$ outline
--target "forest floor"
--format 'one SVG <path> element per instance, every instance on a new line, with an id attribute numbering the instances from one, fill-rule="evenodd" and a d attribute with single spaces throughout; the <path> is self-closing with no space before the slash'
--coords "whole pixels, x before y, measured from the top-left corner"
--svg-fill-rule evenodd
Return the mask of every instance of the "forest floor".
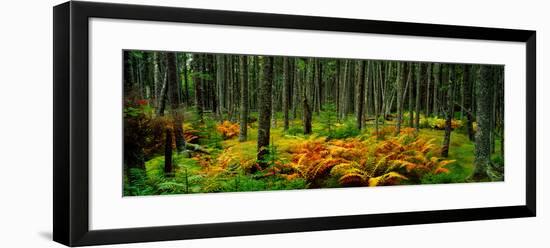
<path id="1" fill-rule="evenodd" d="M 408 144 L 424 140 L 426 149 L 421 155 L 426 157 L 427 165 L 432 155 L 439 161 L 449 161 L 449 163 L 441 163 L 437 166 L 444 168 L 444 173 L 440 173 L 434 168 L 428 173 L 412 175 L 419 177 L 415 180 L 411 180 L 411 173 L 407 164 L 407 170 L 392 170 L 401 174 L 391 174 L 389 164 L 385 172 L 374 175 L 381 161 L 387 163 L 385 159 L 391 155 L 383 156 L 378 155 L 381 148 L 393 143 L 405 154 L 409 152 L 406 144 L 395 144 L 402 141 L 403 137 L 391 139 L 395 135 L 386 135 L 390 138 L 374 139 L 374 125 L 372 121 L 360 132 L 340 138 L 326 138 L 326 127 L 314 118 L 312 135 L 303 134 L 300 120 L 291 121 L 289 130 L 283 131 L 283 123 L 279 120 L 271 129 L 271 143 L 268 168 L 251 172 L 252 167 L 256 166 L 257 121 L 249 124 L 247 141 L 238 142 L 238 135 L 224 140 L 220 138 L 213 142 L 202 144 L 210 153 L 193 153 L 190 157 L 188 153 L 174 153 L 175 174 L 171 176 L 163 175 L 164 156 L 159 154 L 146 162 L 146 174 L 138 175 L 136 180 L 131 183 L 126 179 L 124 195 L 147 195 L 193 193 L 251 191 L 341 187 L 346 186 L 372 186 L 373 178 L 376 185 L 457 183 L 468 182 L 473 169 L 474 159 L 474 143 L 469 140 L 467 134 L 460 129 L 452 132 L 448 158 L 439 158 L 439 151 L 443 142 L 444 130 L 421 128 L 418 134 L 415 133 L 412 141 L 404 141 Z M 337 163 L 367 164 L 373 156 L 379 156 L 372 162 L 374 167 L 369 174 L 367 168 L 354 166 L 355 172 L 347 172 L 339 176 L 333 176 Z M 333 126 L 333 130 L 345 132 L 353 126 L 353 119 Z M 380 130 L 390 130 L 396 123 L 392 121 L 380 125 Z M 345 147 L 342 155 L 334 155 L 334 146 L 338 148 Z M 316 162 L 308 162 L 303 160 L 314 159 L 318 152 L 321 156 Z M 211 125 L 205 132 L 212 134 L 217 132 Z M 367 155 L 361 154 L 366 148 L 375 151 Z M 369 144 L 363 148 L 355 148 L 352 144 Z M 321 146 L 329 141 L 333 145 L 328 148 Z M 402 157 L 395 160 L 417 161 Z M 316 151 L 304 151 L 305 147 Z M 497 140 L 497 150 L 501 146 Z M 407 121 L 403 125 L 406 130 Z M 300 157 L 300 152 L 306 155 Z M 331 153 L 325 157 L 324 153 Z M 365 182 L 359 184 L 357 180 Z"/>

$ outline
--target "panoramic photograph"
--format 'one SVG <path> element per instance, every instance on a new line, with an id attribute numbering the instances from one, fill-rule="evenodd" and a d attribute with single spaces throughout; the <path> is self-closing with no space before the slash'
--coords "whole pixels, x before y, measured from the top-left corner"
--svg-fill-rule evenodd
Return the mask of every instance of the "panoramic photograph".
<path id="1" fill-rule="evenodd" d="M 227 192 L 239 192 L 435 184 L 493 182 L 504 181 L 504 65 L 468 64 L 422 61 L 404 61 L 228 54 L 164 51 L 124 50 L 123 55 L 123 196 L 132 196 Z"/>

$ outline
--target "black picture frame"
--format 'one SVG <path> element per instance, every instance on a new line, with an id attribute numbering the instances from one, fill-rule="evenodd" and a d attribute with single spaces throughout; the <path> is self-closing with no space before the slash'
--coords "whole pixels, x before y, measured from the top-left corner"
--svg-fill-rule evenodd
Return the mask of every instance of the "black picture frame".
<path id="1" fill-rule="evenodd" d="M 53 240 L 69 246 L 76 246 L 217 237 L 341 229 L 465 221 L 536 216 L 536 71 L 536 31 L 382 21 L 258 13 L 168 7 L 71 1 L 54 7 L 54 160 L 54 186 Z M 526 156 L 526 205 L 481 208 L 341 216 L 220 223 L 103 230 L 89 230 L 89 97 L 88 93 L 89 37 L 88 21 L 91 17 L 121 19 L 246 26 L 259 27 L 401 35 L 501 41 L 525 42 L 526 46 Z"/>

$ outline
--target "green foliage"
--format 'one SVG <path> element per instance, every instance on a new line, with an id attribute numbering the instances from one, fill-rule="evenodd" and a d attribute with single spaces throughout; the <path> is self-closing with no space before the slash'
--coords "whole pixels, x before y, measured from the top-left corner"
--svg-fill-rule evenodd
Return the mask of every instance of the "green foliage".
<path id="1" fill-rule="evenodd" d="M 342 139 L 354 137 L 358 136 L 361 132 L 357 127 L 354 119 L 353 118 L 349 118 L 342 124 L 335 124 L 335 127 L 329 132 L 321 132 L 321 135 L 327 136 L 328 139 Z"/>
<path id="2" fill-rule="evenodd" d="M 286 133 L 289 135 L 295 136 L 299 134 L 303 134 L 304 132 L 303 127 L 295 125 L 291 126 L 290 126 Z"/>
<path id="3" fill-rule="evenodd" d="M 450 164 L 448 167 L 452 173 L 429 173 L 420 178 L 421 184 L 438 184 L 459 183 L 466 183 L 468 175 L 465 169 L 461 166 L 457 164 Z"/>

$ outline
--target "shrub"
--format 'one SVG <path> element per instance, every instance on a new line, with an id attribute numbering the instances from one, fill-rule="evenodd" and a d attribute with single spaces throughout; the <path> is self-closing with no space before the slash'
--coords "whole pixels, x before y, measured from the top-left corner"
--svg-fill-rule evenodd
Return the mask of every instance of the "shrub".
<path id="1" fill-rule="evenodd" d="M 239 124 L 230 122 L 226 120 L 220 124 L 219 123 L 216 127 L 216 130 L 222 135 L 224 139 L 230 139 L 237 136 L 240 132 L 240 128 Z"/>
<path id="2" fill-rule="evenodd" d="M 328 139 L 344 139 L 357 136 L 361 133 L 359 129 L 356 127 L 356 123 L 353 119 L 349 119 L 342 124 L 335 124 L 333 128 L 333 129 L 321 132 L 321 135 L 327 136 Z"/>
<path id="3" fill-rule="evenodd" d="M 288 130 L 285 132 L 289 135 L 295 136 L 299 134 L 303 134 L 304 132 L 303 127 L 297 126 L 290 126 Z"/>

